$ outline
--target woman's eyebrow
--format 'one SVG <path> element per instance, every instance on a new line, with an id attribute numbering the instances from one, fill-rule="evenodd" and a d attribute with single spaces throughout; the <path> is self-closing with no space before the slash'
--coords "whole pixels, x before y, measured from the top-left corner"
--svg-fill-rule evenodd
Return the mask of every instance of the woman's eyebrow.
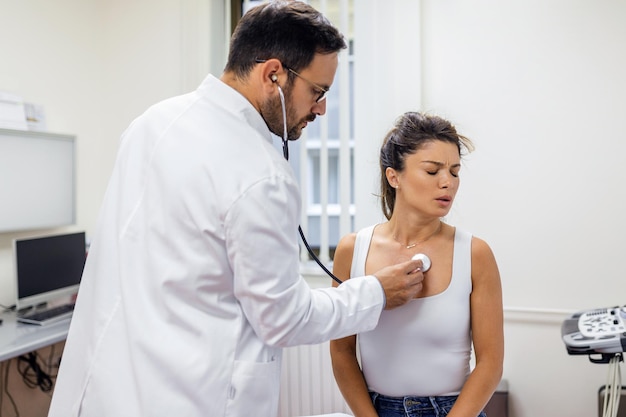
<path id="1" fill-rule="evenodd" d="M 433 164 L 439 166 L 445 166 L 446 164 L 442 162 L 437 161 L 425 160 L 424 160 L 420 162 L 423 163 Z M 461 163 L 456 163 L 449 166 L 452 168 L 461 166 Z"/>

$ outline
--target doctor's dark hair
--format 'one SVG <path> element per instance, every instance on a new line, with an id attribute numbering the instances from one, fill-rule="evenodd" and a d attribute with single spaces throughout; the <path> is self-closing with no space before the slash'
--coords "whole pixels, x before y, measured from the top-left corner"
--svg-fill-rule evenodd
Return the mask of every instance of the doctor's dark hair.
<path id="1" fill-rule="evenodd" d="M 405 160 L 407 156 L 415 153 L 428 142 L 439 141 L 455 144 L 461 156 L 474 150 L 474 146 L 470 139 L 457 133 L 456 128 L 448 121 L 438 116 L 415 112 L 407 112 L 397 119 L 392 129 L 387 133 L 380 151 L 380 174 L 381 202 L 383 213 L 387 219 L 391 218 L 395 207 L 396 189 L 389 184 L 386 175 L 386 169 L 391 168 L 398 172 L 404 171 L 405 166 Z"/>
<path id="2" fill-rule="evenodd" d="M 300 71 L 310 65 L 316 53 L 327 54 L 339 51 L 347 47 L 342 34 L 320 13 L 303 1 L 287 0 L 275 0 L 252 8 L 242 17 L 235 30 L 231 39 L 229 55 L 225 71 L 232 72 L 239 78 L 245 78 L 258 60 L 277 59 L 284 65 L 296 71 Z"/>

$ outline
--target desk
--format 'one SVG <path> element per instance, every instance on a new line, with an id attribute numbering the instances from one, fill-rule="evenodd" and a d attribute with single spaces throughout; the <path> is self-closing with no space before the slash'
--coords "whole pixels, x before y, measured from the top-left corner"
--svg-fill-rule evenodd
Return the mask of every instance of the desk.
<path id="1" fill-rule="evenodd" d="M 17 322 L 15 312 L 5 312 L 0 315 L 3 322 L 0 326 L 0 362 L 4 361 L 58 342 L 65 340 L 69 331 L 70 319 L 65 320 L 41 326 L 19 323 Z"/>

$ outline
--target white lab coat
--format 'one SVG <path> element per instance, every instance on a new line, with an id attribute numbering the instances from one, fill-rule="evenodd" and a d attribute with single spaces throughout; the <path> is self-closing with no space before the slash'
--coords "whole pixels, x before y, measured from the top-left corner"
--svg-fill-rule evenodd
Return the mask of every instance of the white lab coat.
<path id="1" fill-rule="evenodd" d="M 375 277 L 350 280 L 336 289 L 311 290 L 299 274 L 297 230 L 300 208 L 298 186 L 289 166 L 272 144 L 272 136 L 260 115 L 242 95 L 210 75 L 195 92 L 161 102 L 136 119 L 124 134 L 88 258 L 48 417 L 153 417 L 157 416 L 212 417 L 272 417 L 277 414 L 282 346 L 317 343 L 375 328 L 384 304 L 383 290 Z"/>

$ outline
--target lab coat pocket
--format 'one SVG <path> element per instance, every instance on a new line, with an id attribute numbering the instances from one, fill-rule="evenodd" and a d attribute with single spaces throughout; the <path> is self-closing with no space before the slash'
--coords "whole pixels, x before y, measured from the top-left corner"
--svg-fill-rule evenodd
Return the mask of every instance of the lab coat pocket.
<path id="1" fill-rule="evenodd" d="M 229 391 L 229 396 L 226 413 L 226 417 L 241 417 L 246 416 L 273 417 L 277 416 L 280 379 L 280 360 L 272 360 L 274 361 L 264 363 L 240 361 L 235 361 L 233 374 Z"/>

